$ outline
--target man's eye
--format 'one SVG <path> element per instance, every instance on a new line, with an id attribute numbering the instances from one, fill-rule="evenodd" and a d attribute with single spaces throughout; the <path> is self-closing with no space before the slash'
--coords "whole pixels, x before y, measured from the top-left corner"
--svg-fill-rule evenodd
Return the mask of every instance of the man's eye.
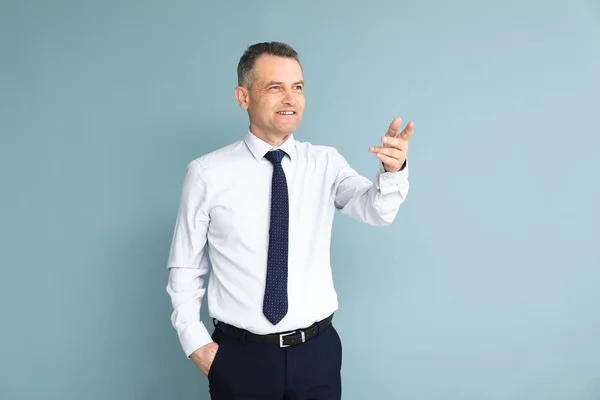
<path id="1" fill-rule="evenodd" d="M 295 89 L 299 90 L 303 90 L 303 86 L 299 85 L 295 87 L 297 88 Z"/>
<path id="2" fill-rule="evenodd" d="M 275 88 L 275 90 L 280 88 L 278 87 L 280 86 L 273 86 L 269 88 L 272 90 L 274 90 Z"/>

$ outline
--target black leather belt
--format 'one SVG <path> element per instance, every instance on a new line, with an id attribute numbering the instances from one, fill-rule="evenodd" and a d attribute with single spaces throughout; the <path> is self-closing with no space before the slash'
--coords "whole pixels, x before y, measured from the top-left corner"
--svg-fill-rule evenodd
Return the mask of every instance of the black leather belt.
<path id="1" fill-rule="evenodd" d="M 238 328 L 220 321 L 215 322 L 215 326 L 228 336 L 236 338 L 243 341 L 258 343 L 263 343 L 277 345 L 280 347 L 288 347 L 297 345 L 305 342 L 317 336 L 331 326 L 333 314 L 323 320 L 318 322 L 305 329 L 300 329 L 290 332 L 278 334 L 274 334 L 258 335 L 243 329 Z"/>

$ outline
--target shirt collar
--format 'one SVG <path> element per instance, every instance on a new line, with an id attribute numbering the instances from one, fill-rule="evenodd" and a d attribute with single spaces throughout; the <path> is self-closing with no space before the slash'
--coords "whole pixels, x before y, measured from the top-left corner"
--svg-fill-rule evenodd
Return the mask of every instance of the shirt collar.
<path id="1" fill-rule="evenodd" d="M 256 161 L 260 161 L 264 156 L 267 152 L 273 149 L 281 149 L 292 159 L 296 156 L 296 148 L 293 133 L 289 136 L 287 140 L 278 147 L 273 146 L 254 135 L 251 131 L 248 131 L 244 139 L 245 143 L 256 160 Z"/>

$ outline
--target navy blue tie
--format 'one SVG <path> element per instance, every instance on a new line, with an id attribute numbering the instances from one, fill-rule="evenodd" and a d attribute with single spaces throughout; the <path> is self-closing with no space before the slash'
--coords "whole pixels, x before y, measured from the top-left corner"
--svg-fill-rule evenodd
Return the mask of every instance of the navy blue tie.
<path id="1" fill-rule="evenodd" d="M 287 181 L 281 163 L 286 152 L 280 150 L 268 151 L 265 156 L 273 165 L 270 223 L 266 283 L 263 305 L 263 312 L 267 319 L 274 325 L 280 322 L 287 313 L 288 309 L 287 287 L 288 273 L 288 239 L 289 217 L 289 205 Z"/>

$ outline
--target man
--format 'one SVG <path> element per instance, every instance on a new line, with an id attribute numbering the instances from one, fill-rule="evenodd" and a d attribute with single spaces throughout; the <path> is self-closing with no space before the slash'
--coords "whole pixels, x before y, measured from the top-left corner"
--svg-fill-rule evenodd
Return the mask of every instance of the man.
<path id="1" fill-rule="evenodd" d="M 341 399 L 341 341 L 331 321 L 338 306 L 332 278 L 329 255 L 331 230 L 335 210 L 370 225 L 391 224 L 409 190 L 406 156 L 413 126 L 411 121 L 399 135 L 400 118 L 393 120 L 380 145 L 368 149 L 381 161 L 374 183 L 357 174 L 334 148 L 298 141 L 292 136 L 301 122 L 305 103 L 302 69 L 296 51 L 286 44 L 272 42 L 255 44 L 246 50 L 238 63 L 238 85 L 235 89 L 236 99 L 249 116 L 249 132 L 238 141 L 191 161 L 187 166 L 168 264 L 170 274 L 167 288 L 174 309 L 171 319 L 184 351 L 208 378 L 212 400 L 243 399 Z M 208 288 L 208 310 L 216 325 L 212 336 L 198 318 L 209 267 L 209 253 L 212 266 Z"/>

